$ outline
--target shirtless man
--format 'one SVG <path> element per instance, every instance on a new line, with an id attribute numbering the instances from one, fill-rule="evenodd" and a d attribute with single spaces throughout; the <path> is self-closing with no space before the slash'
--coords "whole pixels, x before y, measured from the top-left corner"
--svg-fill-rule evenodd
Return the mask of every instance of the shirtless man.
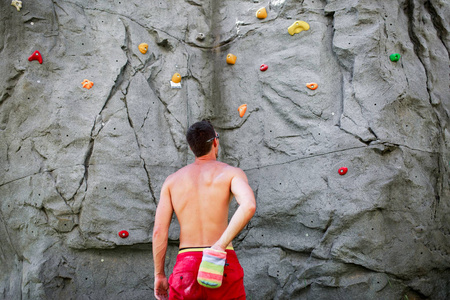
<path id="1" fill-rule="evenodd" d="M 255 213 L 256 205 L 253 191 L 249 185 L 246 175 L 241 169 L 216 161 L 219 147 L 219 136 L 208 121 L 202 121 L 194 124 L 189 128 L 186 137 L 190 147 L 196 156 L 195 162 L 182 168 L 167 178 L 162 187 L 159 203 L 156 212 L 153 235 L 153 252 L 155 281 L 154 286 L 154 294 L 157 299 L 167 299 L 170 284 L 170 299 L 245 299 L 245 292 L 243 284 L 243 272 L 232 246 L 232 240 L 247 224 Z M 209 248 L 220 251 L 226 252 L 226 263 L 224 269 L 222 286 L 213 289 L 202 286 L 197 281 L 197 275 L 202 258 L 204 248 Z M 174 270 L 168 282 L 164 269 L 168 238 L 168 232 L 173 212 L 175 212 L 180 225 L 180 249 Z M 229 204 L 234 195 L 239 206 L 228 224 L 228 216 Z"/>

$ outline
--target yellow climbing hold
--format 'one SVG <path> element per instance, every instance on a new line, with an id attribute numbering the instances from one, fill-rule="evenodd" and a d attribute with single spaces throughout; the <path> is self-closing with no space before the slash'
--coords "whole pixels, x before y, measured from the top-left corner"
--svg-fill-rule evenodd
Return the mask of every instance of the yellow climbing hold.
<path id="1" fill-rule="evenodd" d="M 310 27 L 308 23 L 303 21 L 295 21 L 289 28 L 288 26 L 288 31 L 290 35 L 293 35 L 302 31 L 306 31 L 310 29 Z"/>
<path id="2" fill-rule="evenodd" d="M 265 8 L 266 7 L 263 7 L 259 9 L 256 13 L 256 17 L 260 19 L 265 19 L 267 16 L 267 12 Z"/>
<path id="3" fill-rule="evenodd" d="M 171 81 L 175 83 L 180 83 L 181 81 L 181 75 L 179 73 L 175 73 L 172 77 L 172 80 Z"/>
<path id="4" fill-rule="evenodd" d="M 141 43 L 138 47 L 140 52 L 143 54 L 146 54 L 148 50 L 148 44 L 146 43 Z"/>
<path id="5" fill-rule="evenodd" d="M 21 11 L 20 10 L 22 7 L 22 1 L 16 0 L 12 0 L 11 5 L 15 7 L 16 7 L 17 11 Z"/>
<path id="6" fill-rule="evenodd" d="M 234 55 L 230 53 L 228 54 L 227 55 L 226 61 L 228 64 L 232 64 L 234 65 L 236 61 L 237 57 Z"/>

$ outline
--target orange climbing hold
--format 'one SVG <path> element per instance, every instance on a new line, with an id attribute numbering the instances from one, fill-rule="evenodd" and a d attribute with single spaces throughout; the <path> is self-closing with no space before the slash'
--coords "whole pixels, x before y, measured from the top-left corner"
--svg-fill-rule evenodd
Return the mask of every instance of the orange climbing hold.
<path id="1" fill-rule="evenodd" d="M 143 54 L 146 54 L 148 50 L 148 44 L 146 43 L 141 43 L 138 47 L 140 52 Z"/>
<path id="2" fill-rule="evenodd" d="M 181 81 L 181 75 L 179 73 L 175 73 L 172 77 L 171 81 L 175 83 L 180 83 Z"/>
<path id="3" fill-rule="evenodd" d="M 265 8 L 266 7 L 263 7 L 259 9 L 256 13 L 256 17 L 260 19 L 265 19 L 267 16 L 267 12 Z"/>
<path id="4" fill-rule="evenodd" d="M 226 61 L 229 65 L 230 64 L 234 65 L 236 61 L 237 57 L 234 55 L 230 53 L 228 54 L 227 55 Z"/>
<path id="5" fill-rule="evenodd" d="M 89 89 L 93 87 L 92 86 L 95 84 L 93 82 L 88 80 L 89 79 L 86 79 L 81 83 L 83 88 Z"/>
<path id="6" fill-rule="evenodd" d="M 238 111 L 241 118 L 243 117 L 245 113 L 247 108 L 247 104 L 242 104 L 244 105 L 239 106 Z"/>
<path id="7" fill-rule="evenodd" d="M 306 85 L 309 89 L 313 90 L 317 89 L 318 85 L 317 83 L 307 83 Z"/>

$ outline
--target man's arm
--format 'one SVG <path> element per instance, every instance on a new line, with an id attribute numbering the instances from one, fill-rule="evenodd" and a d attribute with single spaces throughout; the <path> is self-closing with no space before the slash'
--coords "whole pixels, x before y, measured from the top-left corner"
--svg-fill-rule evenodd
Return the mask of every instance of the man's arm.
<path id="1" fill-rule="evenodd" d="M 170 191 L 166 180 L 161 190 L 160 200 L 156 212 L 153 234 L 152 244 L 154 267 L 155 282 L 154 285 L 154 294 L 157 299 L 168 299 L 168 295 L 167 291 L 169 287 L 164 268 L 168 239 L 168 233 L 173 212 L 173 207 L 171 201 Z"/>
<path id="2" fill-rule="evenodd" d="M 240 231 L 246 226 L 255 213 L 256 207 L 256 203 L 253 191 L 249 185 L 247 177 L 241 169 L 237 169 L 237 174 L 233 178 L 231 182 L 231 191 L 239 205 L 238 208 L 232 217 L 226 229 L 220 238 L 211 248 L 224 251 L 226 248 Z"/>

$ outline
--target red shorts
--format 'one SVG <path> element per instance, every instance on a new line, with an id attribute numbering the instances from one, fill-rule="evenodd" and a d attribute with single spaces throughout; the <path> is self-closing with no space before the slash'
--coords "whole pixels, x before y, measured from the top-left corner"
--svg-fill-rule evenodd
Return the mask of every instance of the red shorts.
<path id="1" fill-rule="evenodd" d="M 201 299 L 216 300 L 246 299 L 246 296 L 243 281 L 244 273 L 234 250 L 226 250 L 227 255 L 222 286 L 218 288 L 213 289 L 202 286 L 197 282 L 197 276 L 203 253 L 202 251 L 196 251 L 179 253 L 177 257 L 173 272 L 169 278 L 170 291 L 169 292 L 169 299 L 193 299 L 197 300 Z"/>

